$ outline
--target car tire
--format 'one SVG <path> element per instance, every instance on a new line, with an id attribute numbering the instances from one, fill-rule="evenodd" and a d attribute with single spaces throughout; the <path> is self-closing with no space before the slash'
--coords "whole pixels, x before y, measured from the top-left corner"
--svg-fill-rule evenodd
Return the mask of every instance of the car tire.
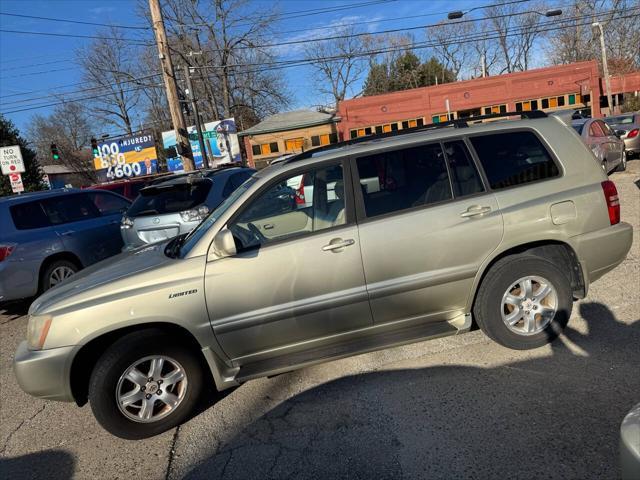
<path id="1" fill-rule="evenodd" d="M 573 303 L 573 297 L 570 282 L 561 267 L 540 257 L 525 254 L 516 256 L 510 256 L 500 260 L 488 271 L 479 288 L 473 311 L 477 324 L 486 335 L 498 343 L 511 349 L 522 350 L 540 347 L 554 340 L 565 327 L 570 317 Z M 550 286 L 551 290 L 546 297 L 536 300 L 537 295 L 542 297 L 544 284 Z M 527 279 L 530 279 L 529 296 L 525 294 Z M 511 324 L 520 316 L 516 324 Z"/>
<path id="2" fill-rule="evenodd" d="M 627 164 L 627 152 L 625 151 L 623 151 L 621 163 L 618 166 L 616 170 L 618 172 L 622 172 L 626 170 Z"/>
<path id="3" fill-rule="evenodd" d="M 184 422 L 193 411 L 200 398 L 204 378 L 202 366 L 192 349 L 179 343 L 173 338 L 158 330 L 145 330 L 129 334 L 117 341 L 107 349 L 97 362 L 91 374 L 88 391 L 89 402 L 95 418 L 105 430 L 118 437 L 131 440 L 151 437 L 166 431 Z M 163 365 L 160 374 L 152 375 L 152 362 L 163 358 Z M 142 383 L 136 384 L 128 378 L 135 378 L 142 382 L 147 381 L 146 385 L 141 387 Z M 179 378 L 180 371 L 184 378 L 169 385 L 171 378 Z M 149 419 L 146 415 L 150 411 Z"/>
<path id="4" fill-rule="evenodd" d="M 67 260 L 56 260 L 52 262 L 43 270 L 40 283 L 41 289 L 40 294 L 52 288 L 64 280 L 75 274 L 75 273 L 81 269 L 74 262 Z"/>

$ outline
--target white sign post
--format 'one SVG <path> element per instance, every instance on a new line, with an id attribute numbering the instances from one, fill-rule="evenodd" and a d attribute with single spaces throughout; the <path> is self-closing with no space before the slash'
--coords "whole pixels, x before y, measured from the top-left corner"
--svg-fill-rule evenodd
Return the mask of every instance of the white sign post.
<path id="1" fill-rule="evenodd" d="M 3 175 L 6 175 L 25 172 L 24 164 L 20 148 L 18 145 L 1 147 L 0 148 L 0 166 Z"/>
<path id="2" fill-rule="evenodd" d="M 9 177 L 13 193 L 20 193 L 24 191 L 24 187 L 20 173 L 12 173 L 8 175 L 10 176 Z"/>

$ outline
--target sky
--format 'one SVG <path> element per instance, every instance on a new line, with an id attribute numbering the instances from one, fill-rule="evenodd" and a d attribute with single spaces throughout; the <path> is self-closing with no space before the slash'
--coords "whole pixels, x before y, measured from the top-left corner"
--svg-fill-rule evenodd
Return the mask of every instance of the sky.
<path id="1" fill-rule="evenodd" d="M 307 39 L 314 36 L 335 34 L 334 25 L 365 22 L 360 27 L 370 32 L 398 28 L 405 28 L 434 23 L 446 19 L 446 12 L 494 3 L 490 0 L 391 0 L 364 6 L 353 6 L 368 0 L 249 0 L 267 12 L 279 7 L 283 17 L 274 28 L 278 36 L 274 41 Z M 81 72 L 75 64 L 74 53 L 78 48 L 89 44 L 91 40 L 85 39 L 0 32 L 0 112 L 6 112 L 25 106 L 15 101 L 33 97 L 43 97 L 33 103 L 44 103 L 56 100 L 52 93 L 70 91 L 77 87 L 62 87 L 81 81 Z M 136 16 L 139 0 L 0 0 L 0 13 L 7 13 L 126 25 L 138 25 L 144 23 Z M 280 70 L 291 93 L 291 109 L 308 108 L 328 103 L 328 99 L 319 95 L 313 81 L 313 72 L 308 65 Z M 97 27 L 0 15 L 0 30 L 17 30 L 63 34 L 95 35 Z M 21 131 L 25 130 L 34 114 L 49 114 L 53 107 L 38 108 L 40 109 L 6 114 Z M 337 11 L 288 19 L 296 12 L 335 7 L 350 7 Z M 125 35 L 152 41 L 152 31 L 124 30 Z M 281 51 L 282 58 L 301 58 L 300 46 L 293 46 Z M 356 84 L 346 97 L 356 95 L 362 87 Z"/>

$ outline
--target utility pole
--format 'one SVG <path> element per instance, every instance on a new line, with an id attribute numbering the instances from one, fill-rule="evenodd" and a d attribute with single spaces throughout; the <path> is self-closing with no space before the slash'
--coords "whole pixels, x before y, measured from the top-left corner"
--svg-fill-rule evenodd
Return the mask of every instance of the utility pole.
<path id="1" fill-rule="evenodd" d="M 613 113 L 613 104 L 611 90 L 610 80 L 606 50 L 603 27 L 600 22 L 593 22 L 592 25 L 592 31 L 594 35 L 598 35 L 600 39 L 601 50 L 602 58 L 603 72 L 605 77 L 605 82 L 607 93 L 607 97 L 609 113 L 610 117 Z M 592 98 L 592 102 L 594 101 Z"/>
<path id="2" fill-rule="evenodd" d="M 161 10 L 159 0 L 149 0 L 150 11 L 154 31 L 159 52 L 159 57 L 161 61 L 162 71 L 170 113 L 176 136 L 177 149 L 182 161 L 184 169 L 188 171 L 194 170 L 195 166 L 189 142 L 187 129 L 179 99 L 175 75 L 171 58 L 163 19 Z"/>
<path id="3" fill-rule="evenodd" d="M 201 121 L 199 113 L 197 101 L 195 97 L 191 77 L 189 65 L 184 65 L 184 73 L 187 85 L 189 98 L 190 97 L 195 119 L 199 145 L 203 161 L 203 167 L 212 167 L 214 166 L 209 164 L 208 156 L 206 150 L 201 125 Z"/>

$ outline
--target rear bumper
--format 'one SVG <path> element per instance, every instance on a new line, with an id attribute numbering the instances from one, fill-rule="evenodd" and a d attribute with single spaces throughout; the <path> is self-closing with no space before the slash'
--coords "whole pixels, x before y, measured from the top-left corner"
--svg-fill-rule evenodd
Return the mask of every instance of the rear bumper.
<path id="1" fill-rule="evenodd" d="M 22 390 L 33 396 L 45 399 L 70 402 L 74 401 L 70 384 L 70 370 L 73 357 L 76 347 L 72 346 L 36 351 L 32 351 L 27 348 L 27 344 L 25 340 L 19 345 L 14 357 L 14 370 L 16 378 Z"/>
<path id="2" fill-rule="evenodd" d="M 28 298 L 36 295 L 38 288 L 37 276 L 38 268 L 35 264 L 31 265 L 34 262 L 14 262 L 6 260 L 0 263 L 0 302 Z"/>
<path id="3" fill-rule="evenodd" d="M 626 257 L 631 247 L 633 239 L 633 227 L 624 221 L 615 225 L 596 231 L 572 237 L 572 243 L 582 267 L 586 287 L 619 265 Z"/>

